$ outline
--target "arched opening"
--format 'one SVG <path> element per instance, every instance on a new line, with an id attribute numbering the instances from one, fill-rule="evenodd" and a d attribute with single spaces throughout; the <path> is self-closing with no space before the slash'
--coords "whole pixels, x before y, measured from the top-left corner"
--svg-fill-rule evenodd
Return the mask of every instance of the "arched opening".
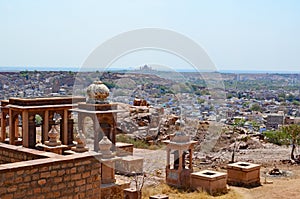
<path id="1" fill-rule="evenodd" d="M 111 140 L 113 140 L 113 136 L 112 132 L 111 125 L 107 123 L 100 123 L 100 129 L 98 137 L 99 137 L 99 141 L 105 136 L 107 136 L 109 140 L 113 141 Z"/>
<path id="2" fill-rule="evenodd" d="M 16 145 L 22 145 L 22 119 L 20 115 L 21 114 L 17 114 L 12 116 L 12 126 L 9 126 L 10 129 L 11 127 L 12 132 L 10 133 L 14 133 L 11 135 L 9 132 L 6 137 L 7 137 L 6 141 L 7 143 L 10 139 L 14 139 L 14 142 L 12 142 Z M 12 136 L 14 137 L 11 137 Z"/>
<path id="3" fill-rule="evenodd" d="M 170 153 L 170 163 L 169 161 L 170 165 L 170 169 L 178 169 L 179 163 L 179 161 L 178 150 L 171 150 Z"/>

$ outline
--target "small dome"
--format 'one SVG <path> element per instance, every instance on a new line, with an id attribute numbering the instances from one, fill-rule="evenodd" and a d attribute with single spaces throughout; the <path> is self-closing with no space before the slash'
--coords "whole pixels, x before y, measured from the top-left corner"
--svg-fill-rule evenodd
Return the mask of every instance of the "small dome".
<path id="1" fill-rule="evenodd" d="M 106 137 L 108 136 L 104 136 L 100 142 L 99 141 L 99 146 L 100 152 L 104 155 L 111 155 L 111 153 L 112 153 L 110 149 L 112 145 L 112 142 Z"/>
<path id="2" fill-rule="evenodd" d="M 185 125 L 185 124 L 184 120 L 179 119 L 175 121 L 175 125 L 182 127 L 186 126 Z"/>
<path id="3" fill-rule="evenodd" d="M 175 137 L 172 137 L 174 138 L 170 141 L 178 143 L 183 143 L 190 142 L 190 136 L 186 135 L 184 132 L 178 131 L 175 133 Z"/>
<path id="4" fill-rule="evenodd" d="M 59 134 L 53 124 L 52 127 L 50 131 L 49 130 L 48 135 L 50 138 L 57 139 L 58 135 Z"/>
<path id="5" fill-rule="evenodd" d="M 109 89 L 102 81 L 94 81 L 92 84 L 87 87 L 88 102 L 93 103 L 101 103 L 105 102 L 106 99 L 109 95 L 110 90 Z"/>
<path id="6" fill-rule="evenodd" d="M 61 145 L 61 141 L 57 140 L 57 139 L 59 135 L 59 134 L 54 125 L 53 124 L 51 129 L 48 133 L 49 141 L 45 141 L 45 145 L 50 146 L 57 146 Z"/>

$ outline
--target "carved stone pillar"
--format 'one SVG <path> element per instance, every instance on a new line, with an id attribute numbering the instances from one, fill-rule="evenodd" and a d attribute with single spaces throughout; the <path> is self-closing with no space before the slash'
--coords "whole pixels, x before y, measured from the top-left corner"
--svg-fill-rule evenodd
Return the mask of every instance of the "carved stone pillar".
<path id="1" fill-rule="evenodd" d="M 13 115 L 13 112 L 10 108 L 9 111 L 9 137 L 10 135 L 9 139 L 9 143 L 13 145 L 15 145 L 15 122 L 14 118 L 15 119 Z"/>
<path id="2" fill-rule="evenodd" d="M 47 109 L 44 113 L 43 123 L 42 130 L 42 143 L 43 143 L 47 140 L 48 140 L 49 123 L 49 112 Z"/>
<path id="3" fill-rule="evenodd" d="M 68 119 L 68 123 L 67 138 L 67 145 L 72 145 L 73 143 L 74 137 L 73 132 L 74 120 L 70 118 Z"/>
<path id="4" fill-rule="evenodd" d="M 36 142 L 36 131 L 35 120 L 34 116 L 30 116 L 29 118 L 28 125 L 29 128 L 28 133 L 28 147 L 31 148 L 35 148 Z"/>
<path id="5" fill-rule="evenodd" d="M 6 135 L 6 121 L 5 123 L 6 118 L 6 114 L 3 113 L 5 112 L 1 112 L 1 140 L 0 141 L 3 141 L 1 142 L 5 141 Z"/>
<path id="6" fill-rule="evenodd" d="M 28 122 L 29 120 L 28 115 L 28 111 L 26 110 L 22 112 L 22 135 L 23 139 L 22 137 L 23 145 L 25 147 L 29 147 L 29 126 Z"/>

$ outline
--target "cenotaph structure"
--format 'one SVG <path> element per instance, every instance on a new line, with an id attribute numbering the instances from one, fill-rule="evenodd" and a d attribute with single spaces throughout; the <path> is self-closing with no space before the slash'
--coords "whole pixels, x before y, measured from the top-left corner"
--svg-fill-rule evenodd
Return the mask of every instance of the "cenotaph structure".
<path id="1" fill-rule="evenodd" d="M 99 151 L 99 147 L 98 143 L 105 135 L 112 143 L 112 149 L 115 150 L 116 138 L 117 117 L 117 113 L 122 112 L 122 110 L 117 110 L 117 103 L 109 103 L 107 99 L 109 95 L 109 90 L 107 86 L 100 81 L 95 81 L 87 87 L 87 93 L 88 97 L 86 102 L 77 103 L 79 107 L 71 110 L 78 113 L 78 129 L 82 131 L 85 135 L 84 128 L 84 119 L 89 116 L 93 120 L 94 140 L 94 151 Z"/>
<path id="2" fill-rule="evenodd" d="M 165 142 L 167 145 L 166 149 L 167 151 L 167 155 L 166 178 L 166 183 L 172 186 L 181 187 L 190 187 L 190 175 L 193 171 L 192 160 L 194 144 L 198 141 L 192 141 L 189 136 L 185 134 L 182 130 L 182 126 L 184 125 L 184 121 L 176 121 L 177 131 L 174 137 L 170 140 Z M 186 157 L 189 153 L 189 157 L 188 166 L 186 163 Z M 171 157 L 172 153 L 174 156 L 172 163 L 171 161 Z"/>
<path id="3" fill-rule="evenodd" d="M 41 128 L 41 144 L 48 140 L 48 133 L 52 126 L 55 125 L 54 116 L 57 114 L 61 116 L 59 126 L 59 136 L 63 145 L 73 145 L 73 120 L 71 117 L 71 113 L 70 109 L 76 107 L 78 102 L 86 101 L 84 97 L 54 97 L 50 98 L 46 97 L 44 98 L 9 98 L 9 100 L 2 100 L 1 103 L 1 142 L 7 142 L 10 144 L 15 145 L 19 142 L 22 146 L 30 148 L 35 148 L 37 136 L 35 116 L 38 115 L 40 116 L 42 121 Z M 8 117 L 9 123 L 9 138 L 6 137 L 5 126 L 5 121 Z M 22 141 L 18 141 L 18 129 L 20 122 L 22 129 L 21 135 L 20 140 Z"/>

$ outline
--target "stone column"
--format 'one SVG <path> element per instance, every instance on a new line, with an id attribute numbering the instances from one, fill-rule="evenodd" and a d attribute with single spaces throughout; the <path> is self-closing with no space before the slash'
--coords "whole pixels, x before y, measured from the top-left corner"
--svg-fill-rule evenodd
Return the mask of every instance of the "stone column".
<path id="1" fill-rule="evenodd" d="M 94 132 L 94 151 L 98 152 L 99 150 L 99 140 L 100 126 L 98 122 L 97 116 L 95 115 L 95 116 L 91 118 L 93 118 Z"/>
<path id="2" fill-rule="evenodd" d="M 15 140 L 18 140 L 19 134 L 19 129 L 18 124 L 19 122 L 18 115 L 14 121 L 15 135 Z"/>
<path id="3" fill-rule="evenodd" d="M 171 150 L 169 149 L 167 149 L 167 168 L 170 169 L 170 154 Z"/>
<path id="4" fill-rule="evenodd" d="M 9 142 L 11 145 L 15 145 L 15 126 L 13 112 L 10 108 L 9 111 Z"/>
<path id="5" fill-rule="evenodd" d="M 80 130 L 84 133 L 86 132 L 83 132 L 83 121 L 84 117 L 83 117 L 82 113 L 78 112 L 78 121 L 77 124 L 79 132 Z"/>
<path id="6" fill-rule="evenodd" d="M 65 108 L 63 112 L 63 116 L 62 120 L 63 118 L 62 124 L 63 122 L 63 130 L 62 134 L 63 138 L 61 140 L 63 144 L 67 145 L 68 143 L 68 110 L 66 109 Z"/>
<path id="7" fill-rule="evenodd" d="M 28 118 L 29 120 L 28 115 L 28 111 L 26 110 L 25 109 L 22 113 L 22 136 L 23 146 L 25 147 L 29 147 L 29 138 L 28 140 L 29 135 L 29 131 Z"/>
<path id="8" fill-rule="evenodd" d="M 189 152 L 189 169 L 192 169 L 192 161 L 193 149 L 190 149 Z"/>
<path id="9" fill-rule="evenodd" d="M 102 159 L 101 170 L 101 183 L 103 184 L 107 184 L 116 182 L 115 175 L 115 164 L 114 160 L 108 160 Z"/>
<path id="10" fill-rule="evenodd" d="M 183 166 L 182 163 L 183 157 L 182 159 L 183 153 L 183 151 L 182 150 L 178 150 L 179 152 L 179 166 L 178 170 L 181 171 L 182 171 Z"/>
<path id="11" fill-rule="evenodd" d="M 70 118 L 68 120 L 68 134 L 67 141 L 67 145 L 69 145 L 73 144 L 74 137 L 73 133 L 73 130 L 74 120 Z"/>
<path id="12" fill-rule="evenodd" d="M 1 112 L 1 118 L 2 116 L 1 121 L 1 140 L 0 141 L 3 141 L 1 142 L 5 141 L 6 135 L 6 114 L 3 112 Z"/>
<path id="13" fill-rule="evenodd" d="M 111 139 L 113 140 L 111 140 L 113 144 L 112 147 L 112 151 L 116 151 L 116 139 L 115 132 L 115 128 L 113 125 L 110 129 Z"/>
<path id="14" fill-rule="evenodd" d="M 29 125 L 28 136 L 28 148 L 35 148 L 36 142 L 36 131 L 35 120 L 34 116 L 29 116 L 29 120 L 28 125 Z"/>
<path id="15" fill-rule="evenodd" d="M 47 109 L 44 113 L 43 123 L 42 134 L 42 143 L 43 143 L 48 140 L 49 124 L 49 112 Z"/>

